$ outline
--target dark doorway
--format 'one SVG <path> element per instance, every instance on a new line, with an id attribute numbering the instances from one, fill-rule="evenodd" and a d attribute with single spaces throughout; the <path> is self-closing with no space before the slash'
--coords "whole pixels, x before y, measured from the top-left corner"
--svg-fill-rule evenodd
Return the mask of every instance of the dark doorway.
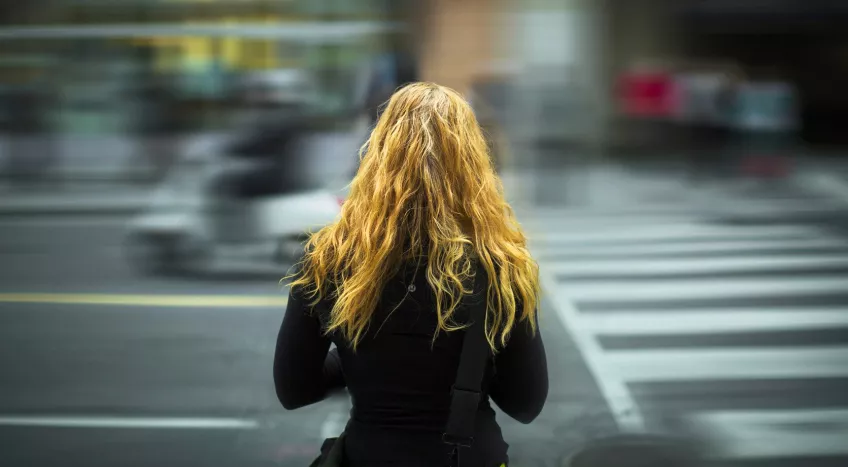
<path id="1" fill-rule="evenodd" d="M 801 108 L 801 136 L 805 143 L 816 146 L 848 146 L 848 133 L 844 127 L 848 119 L 848 9 L 826 0 L 759 0 L 755 2 L 712 0 L 702 0 L 681 6 L 679 19 L 684 23 L 689 56 L 726 59 L 737 62 L 750 78 L 764 80 L 777 79 L 791 82 L 798 90 Z"/>

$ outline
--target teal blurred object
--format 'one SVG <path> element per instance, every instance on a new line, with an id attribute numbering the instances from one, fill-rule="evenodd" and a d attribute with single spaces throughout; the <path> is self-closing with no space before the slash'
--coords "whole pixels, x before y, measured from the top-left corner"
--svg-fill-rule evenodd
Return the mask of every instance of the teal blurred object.
<path id="1" fill-rule="evenodd" d="M 794 89 L 788 83 L 774 82 L 767 82 L 763 83 L 747 83 L 741 86 L 738 90 L 734 115 L 735 127 L 744 132 L 792 132 L 798 129 L 799 120 L 797 100 Z"/>
<path id="2" fill-rule="evenodd" d="M 226 71 L 220 62 L 215 60 L 200 63 L 188 64 L 181 77 L 182 90 L 185 95 L 203 98 L 213 98 L 222 96 L 226 88 Z"/>

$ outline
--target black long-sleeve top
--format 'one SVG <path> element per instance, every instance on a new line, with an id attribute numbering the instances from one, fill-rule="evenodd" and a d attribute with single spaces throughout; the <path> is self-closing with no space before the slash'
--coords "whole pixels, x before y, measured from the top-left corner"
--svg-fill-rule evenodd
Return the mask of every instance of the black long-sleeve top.
<path id="1" fill-rule="evenodd" d="M 444 467 L 451 448 L 440 439 L 448 416 L 451 387 L 455 379 L 464 332 L 442 332 L 432 341 L 437 325 L 433 296 L 422 269 L 408 267 L 387 283 L 366 334 L 354 352 L 340 335 L 325 335 L 323 330 L 332 302 L 323 300 L 313 308 L 299 290 L 291 289 L 285 317 L 278 335 L 274 366 L 274 380 L 278 397 L 286 409 L 294 409 L 320 401 L 335 390 L 346 386 L 352 397 L 351 421 L 347 428 L 346 449 L 351 467 Z M 507 414 L 522 423 L 530 423 L 540 412 L 547 397 L 548 383 L 546 356 L 540 333 L 533 334 L 526 322 L 516 324 L 506 346 L 493 357 L 483 381 L 484 396 L 478 411 L 475 440 L 471 451 L 459 453 L 471 456 L 474 467 L 494 467 L 508 462 L 507 448 L 489 401 L 493 401 Z M 457 310 L 457 320 L 468 319 L 463 310 Z"/>

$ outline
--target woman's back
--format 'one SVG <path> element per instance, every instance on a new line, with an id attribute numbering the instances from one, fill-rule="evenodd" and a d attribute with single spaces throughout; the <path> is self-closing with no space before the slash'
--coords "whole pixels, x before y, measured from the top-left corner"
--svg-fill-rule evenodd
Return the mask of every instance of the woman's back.
<path id="1" fill-rule="evenodd" d="M 455 379 L 463 338 L 461 332 L 441 333 L 434 341 L 434 334 L 438 325 L 433 309 L 432 294 L 422 273 L 403 271 L 387 285 L 374 316 L 374 325 L 354 352 L 345 346 L 343 339 L 336 339 L 348 388 L 353 400 L 352 423 L 348 433 L 348 452 L 352 465 L 370 466 L 385 463 L 392 465 L 410 465 L 414 461 L 427 465 L 438 465 L 448 458 L 450 448 L 442 439 L 451 400 L 450 391 Z M 488 455 L 491 461 L 479 465 L 499 465 L 505 461 L 506 449 L 487 397 L 483 397 L 477 425 L 477 451 Z M 491 365 L 484 380 L 484 393 L 491 378 Z M 463 315 L 457 319 L 467 320 L 467 311 Z"/>
<path id="2" fill-rule="evenodd" d="M 432 295 L 422 273 L 416 278 L 406 270 L 387 284 L 373 318 L 373 324 L 354 353 L 341 336 L 333 336 L 334 343 L 338 346 L 348 389 L 355 402 L 353 419 L 365 425 L 395 430 L 427 432 L 440 435 L 444 428 L 450 400 L 450 388 L 454 381 L 462 342 L 462 333 L 442 333 L 433 340 L 438 325 L 433 310 Z"/>
<path id="3" fill-rule="evenodd" d="M 303 375 L 309 373 L 308 368 L 325 363 L 322 353 L 315 354 L 316 361 L 302 353 L 302 348 L 314 346 L 314 341 L 332 341 L 338 348 L 338 359 L 325 366 L 324 377 L 333 380 L 343 379 L 351 395 L 353 407 L 347 433 L 347 452 L 351 467 L 406 466 L 443 467 L 452 449 L 442 439 L 451 400 L 451 388 L 455 379 L 465 332 L 441 333 L 433 340 L 438 323 L 434 312 L 433 296 L 424 274 L 424 268 L 412 265 L 404 268 L 387 283 L 373 318 L 373 324 L 354 352 L 341 335 L 321 336 L 311 331 L 323 327 L 331 302 L 324 302 L 314 308 L 302 307 L 307 302 L 293 289 L 284 327 L 278 342 L 276 361 L 293 360 L 296 364 L 286 369 L 278 381 L 278 392 L 291 384 L 301 384 Z M 507 413 L 525 424 L 536 417 L 544 404 L 547 393 L 547 365 L 541 337 L 531 333 L 529 327 L 520 326 L 503 349 L 493 357 L 482 382 L 482 396 L 476 420 L 471 466 L 498 466 L 508 462 L 507 449 L 490 403 L 489 396 Z M 312 389 L 316 397 L 322 397 L 327 388 L 320 384 Z M 456 319 L 460 322 L 468 321 L 468 309 L 462 309 Z M 288 407 L 301 404 L 284 402 Z"/>
<path id="4" fill-rule="evenodd" d="M 487 144 L 471 107 L 454 91 L 434 84 L 414 83 L 394 93 L 365 146 L 362 160 L 339 220 L 311 236 L 291 286 L 290 299 L 278 342 L 274 376 L 281 403 L 290 409 L 317 402 L 335 388 L 348 387 L 354 407 L 345 442 L 352 467 L 390 465 L 443 467 L 452 448 L 442 441 L 466 327 L 470 321 L 482 323 L 476 336 L 493 356 L 483 380 L 472 452 L 460 450 L 461 467 L 489 467 L 507 462 L 507 450 L 489 403 L 490 398 L 509 415 L 527 424 L 539 414 L 547 394 L 547 376 L 544 349 L 535 324 L 539 289 L 538 268 L 526 248 L 526 240 L 503 195 L 501 184 L 492 166 Z M 471 320 L 467 307 L 469 294 L 474 296 L 476 315 L 486 318 Z M 339 350 L 327 354 L 332 342 Z"/>

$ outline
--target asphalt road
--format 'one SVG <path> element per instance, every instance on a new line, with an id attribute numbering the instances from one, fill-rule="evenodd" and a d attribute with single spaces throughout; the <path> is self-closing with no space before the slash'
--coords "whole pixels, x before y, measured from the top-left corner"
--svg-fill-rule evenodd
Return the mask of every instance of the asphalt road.
<path id="1" fill-rule="evenodd" d="M 154 278 L 137 275 L 123 257 L 124 218 L 0 218 L 0 466 L 62 466 L 303 466 L 314 456 L 322 438 L 342 428 L 349 402 L 344 397 L 292 412 L 283 411 L 275 397 L 271 379 L 273 345 L 284 310 L 285 295 L 275 279 Z M 541 417 L 531 426 L 520 426 L 500 416 L 512 447 L 513 465 L 553 466 L 582 440 L 614 429 L 597 387 L 557 317 L 543 309 L 543 331 L 548 349 L 552 380 L 551 397 Z"/>

